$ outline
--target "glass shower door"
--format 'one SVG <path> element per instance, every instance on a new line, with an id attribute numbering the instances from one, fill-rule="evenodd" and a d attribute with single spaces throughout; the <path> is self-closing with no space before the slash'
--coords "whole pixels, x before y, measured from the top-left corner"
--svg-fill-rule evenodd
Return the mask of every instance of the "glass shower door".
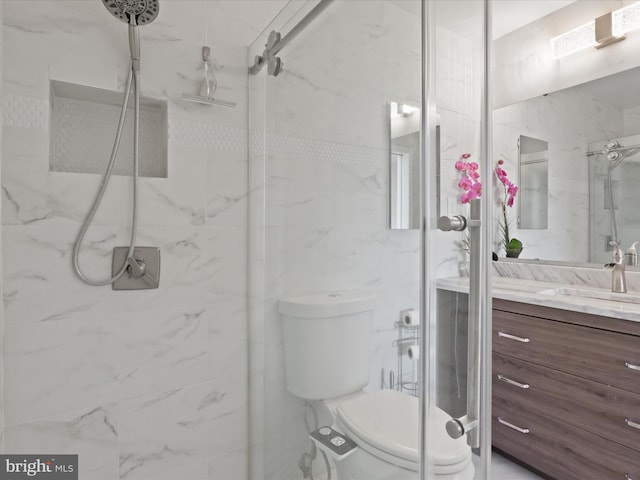
<path id="1" fill-rule="evenodd" d="M 313 480 L 482 480 L 485 470 L 479 454 L 487 455 L 483 444 L 473 448 L 466 442 L 481 429 L 454 439 L 447 432 L 446 423 L 465 415 L 467 403 L 467 316 L 470 306 L 467 260 L 462 254 L 465 233 L 437 231 L 438 216 L 464 214 L 471 222 L 467 205 L 458 203 L 456 161 L 462 153 L 471 153 L 474 161 L 481 157 L 481 79 L 476 40 L 455 21 L 456 9 L 436 13 L 441 20 L 423 31 L 423 7 L 430 4 L 438 10 L 456 2 L 425 2 L 418 0 L 336 0 L 311 21 L 304 20 L 318 2 L 291 2 L 251 50 L 259 55 L 278 38 L 269 31 L 298 32 L 278 54 L 281 70 L 266 67 L 250 78 L 252 139 L 250 161 L 250 242 L 251 480 Z M 309 338 L 303 327 L 292 335 L 291 320 L 304 299 L 329 299 L 347 298 L 344 291 L 375 298 L 375 305 L 357 313 L 371 315 L 371 323 L 354 333 L 345 326 L 351 312 L 333 320 L 326 313 L 306 312 L 320 331 L 324 322 L 335 322 L 331 332 Z M 368 373 L 364 383 L 355 381 L 338 394 L 330 389 L 325 362 L 346 352 L 361 352 L 362 342 L 369 344 Z M 358 447 L 348 456 L 334 455 L 310 439 L 310 433 L 319 432 L 328 426 L 350 438 Z M 292 359 L 290 348 L 308 344 L 326 343 L 325 358 L 306 366 L 304 348 Z M 307 370 L 309 383 L 320 392 L 311 396 L 292 385 L 291 365 Z M 343 367 L 335 373 L 341 382 L 349 383 L 349 372 L 363 371 L 356 355 L 348 355 Z M 433 77 L 426 88 L 443 94 L 424 102 L 423 68 Z M 442 147 L 436 156 L 435 137 L 436 115 L 439 119 Z M 431 65 L 424 64 L 425 38 L 430 33 Z M 351 348 L 335 347 L 351 334 Z M 428 146 L 422 165 L 419 161 L 422 142 Z M 287 305 L 289 319 L 283 318 L 283 305 Z M 403 191 L 392 200 L 392 189 Z M 475 0 L 469 6 L 476 16 Z"/>

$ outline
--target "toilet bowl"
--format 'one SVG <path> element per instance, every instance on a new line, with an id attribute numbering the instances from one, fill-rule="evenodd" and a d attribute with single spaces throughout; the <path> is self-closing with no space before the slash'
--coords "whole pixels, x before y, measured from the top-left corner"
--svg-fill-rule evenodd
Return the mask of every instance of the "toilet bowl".
<path id="1" fill-rule="evenodd" d="M 332 415 L 334 429 L 352 439 L 359 447 L 350 454 L 335 461 L 338 480 L 418 480 L 420 466 L 419 399 L 393 389 L 364 393 L 363 388 L 369 383 L 373 341 L 373 315 L 375 297 L 368 292 L 344 291 L 302 296 L 280 300 L 278 306 L 282 315 L 286 384 L 289 391 L 301 399 L 321 401 Z M 433 407 L 429 420 L 427 437 L 430 471 L 440 480 L 473 480 L 473 469 L 471 451 L 464 437 L 454 440 L 446 434 L 445 424 L 450 418 L 444 411 Z"/>
<path id="2" fill-rule="evenodd" d="M 322 402 L 334 415 L 334 429 L 344 434 L 356 442 L 359 448 L 351 455 L 342 460 L 335 462 L 339 480 L 417 480 L 420 466 L 419 403 L 418 398 L 393 390 L 381 390 L 368 393 L 362 392 Z M 446 434 L 445 425 L 450 418 L 445 412 L 436 407 L 432 412 L 428 426 L 428 447 L 430 467 L 429 471 L 439 480 L 473 480 L 474 470 L 471 460 L 472 453 L 464 438 L 452 439 Z"/>

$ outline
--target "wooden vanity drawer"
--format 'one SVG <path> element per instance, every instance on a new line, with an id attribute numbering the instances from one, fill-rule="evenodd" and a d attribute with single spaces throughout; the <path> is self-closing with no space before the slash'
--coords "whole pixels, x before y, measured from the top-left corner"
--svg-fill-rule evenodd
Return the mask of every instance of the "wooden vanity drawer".
<path id="1" fill-rule="evenodd" d="M 499 395 L 494 395 L 492 429 L 493 445 L 499 449 L 557 480 L 620 480 L 640 478 L 640 456 L 638 452 L 578 428 L 529 412 Z M 502 422 L 509 422 L 512 426 L 507 426 Z M 514 427 L 522 429 L 518 431 Z"/>
<path id="2" fill-rule="evenodd" d="M 625 419 L 640 425 L 640 395 L 555 370 L 494 353 L 493 358 L 493 394 L 519 404 L 524 410 L 570 424 L 640 451 L 640 429 L 630 426 Z"/>
<path id="3" fill-rule="evenodd" d="M 636 393 L 640 393 L 640 337 L 555 321 L 526 316 L 508 312 L 493 310 L 493 348 L 495 352 L 531 362 Z"/>

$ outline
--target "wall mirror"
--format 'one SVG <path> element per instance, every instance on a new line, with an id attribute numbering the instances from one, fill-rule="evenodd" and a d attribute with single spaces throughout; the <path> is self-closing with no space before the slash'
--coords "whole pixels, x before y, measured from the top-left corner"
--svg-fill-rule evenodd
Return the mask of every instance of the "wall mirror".
<path id="1" fill-rule="evenodd" d="M 548 221 L 548 142 L 520 134 L 518 141 L 519 159 L 518 169 L 519 177 L 518 227 L 522 229 L 547 229 Z"/>
<path id="2" fill-rule="evenodd" d="M 420 156 L 421 152 L 420 135 L 420 109 L 405 103 L 397 102 L 390 102 L 389 107 L 390 136 L 389 167 L 389 229 L 418 229 L 420 225 Z"/>
<path id="3" fill-rule="evenodd" d="M 526 245 L 524 258 L 570 262 L 603 264 L 611 261 L 612 252 L 608 242 L 615 238 L 625 250 L 640 237 L 640 190 L 636 187 L 640 181 L 640 94 L 636 92 L 640 79 L 640 66 L 631 69 L 499 108 L 494 110 L 494 150 L 497 158 L 504 158 L 509 172 L 517 172 L 519 219 L 512 234 Z M 519 148 L 513 138 L 520 138 Z"/>
<path id="4" fill-rule="evenodd" d="M 512 222 L 512 236 L 522 241 L 525 247 L 518 261 L 536 260 L 560 262 L 564 264 L 593 264 L 600 268 L 613 257 L 608 240 L 617 239 L 624 250 L 640 238 L 640 191 L 637 187 L 640 176 L 640 57 L 636 55 L 640 46 L 640 31 L 629 32 L 623 41 L 598 49 L 592 45 L 562 53 L 552 51 L 551 38 L 565 33 L 611 10 L 611 5 L 600 1 L 588 2 L 557 2 L 558 7 L 532 22 L 512 25 L 494 39 L 493 157 L 505 160 L 505 169 L 521 190 L 515 203 L 519 211 L 509 211 Z M 523 8 L 539 2 L 522 0 Z M 538 157 L 546 149 L 546 163 Z M 516 140 L 521 137 L 520 149 Z"/>

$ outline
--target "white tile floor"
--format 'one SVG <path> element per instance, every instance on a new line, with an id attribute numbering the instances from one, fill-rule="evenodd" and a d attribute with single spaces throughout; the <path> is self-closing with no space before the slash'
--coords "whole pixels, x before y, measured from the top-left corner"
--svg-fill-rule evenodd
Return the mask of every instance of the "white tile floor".
<path id="1" fill-rule="evenodd" d="M 539 480 L 542 478 L 523 468 L 504 457 L 494 452 L 492 453 L 492 480 Z"/>

